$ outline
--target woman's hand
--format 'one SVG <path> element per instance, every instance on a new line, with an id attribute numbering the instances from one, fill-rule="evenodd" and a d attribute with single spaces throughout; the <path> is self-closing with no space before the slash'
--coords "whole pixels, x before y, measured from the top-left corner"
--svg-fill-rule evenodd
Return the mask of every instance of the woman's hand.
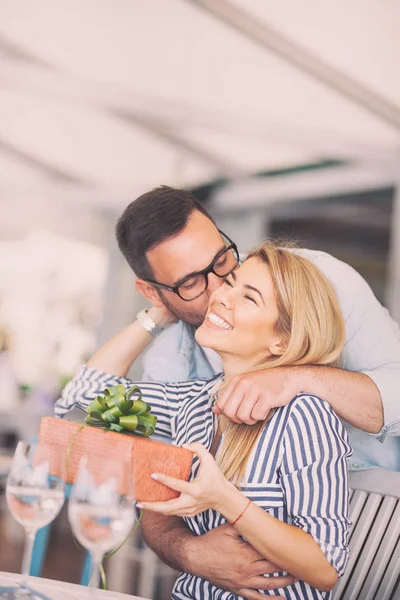
<path id="1" fill-rule="evenodd" d="M 165 328 L 172 324 L 178 322 L 178 318 L 173 315 L 165 306 L 158 307 L 152 306 L 148 311 L 148 316 L 159 326 Z"/>
<path id="2" fill-rule="evenodd" d="M 194 443 L 183 446 L 195 453 L 201 462 L 198 476 L 193 482 L 188 482 L 159 473 L 152 474 L 152 478 L 182 494 L 178 498 L 165 502 L 143 502 L 137 505 L 140 508 L 161 513 L 165 515 L 174 515 L 184 517 L 191 517 L 208 509 L 213 509 L 221 513 L 225 506 L 229 505 L 229 499 L 231 494 L 236 491 L 233 485 L 227 481 L 212 456 L 201 443 Z"/>

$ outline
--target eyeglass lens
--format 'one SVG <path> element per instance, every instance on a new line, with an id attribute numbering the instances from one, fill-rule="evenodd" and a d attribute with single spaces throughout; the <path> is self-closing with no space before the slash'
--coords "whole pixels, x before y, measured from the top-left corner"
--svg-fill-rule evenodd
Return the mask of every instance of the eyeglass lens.
<path id="1" fill-rule="evenodd" d="M 178 289 L 179 294 L 183 300 L 192 300 L 203 294 L 207 287 L 207 279 L 208 273 L 197 275 L 185 281 Z M 236 252 L 232 248 L 226 250 L 218 259 L 210 270 L 220 277 L 223 277 L 227 275 L 237 266 L 238 258 Z"/>

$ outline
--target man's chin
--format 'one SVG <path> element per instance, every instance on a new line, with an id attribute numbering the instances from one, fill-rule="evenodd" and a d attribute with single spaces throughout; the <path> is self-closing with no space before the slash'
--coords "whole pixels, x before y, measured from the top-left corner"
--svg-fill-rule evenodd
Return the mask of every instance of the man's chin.
<path id="1" fill-rule="evenodd" d="M 185 321 L 187 323 L 192 326 L 197 330 L 203 324 L 205 316 L 193 316 L 190 318 L 182 318 L 181 316 L 181 320 Z"/>
<path id="2" fill-rule="evenodd" d="M 169 309 L 172 313 L 178 320 L 182 321 L 191 326 L 197 329 L 201 326 L 204 320 L 205 316 L 187 312 L 173 311 Z"/>
<path id="3" fill-rule="evenodd" d="M 180 311 L 172 310 L 168 307 L 170 311 L 176 318 L 192 326 L 197 330 L 203 323 L 206 315 L 199 314 L 194 312 L 186 311 Z"/>
<path id="4" fill-rule="evenodd" d="M 182 321 L 192 326 L 196 329 L 203 323 L 206 313 L 206 308 L 204 314 L 201 314 L 197 312 L 188 310 L 178 310 L 168 301 L 163 293 L 160 293 L 160 296 L 163 302 L 166 307 L 177 319 Z"/>

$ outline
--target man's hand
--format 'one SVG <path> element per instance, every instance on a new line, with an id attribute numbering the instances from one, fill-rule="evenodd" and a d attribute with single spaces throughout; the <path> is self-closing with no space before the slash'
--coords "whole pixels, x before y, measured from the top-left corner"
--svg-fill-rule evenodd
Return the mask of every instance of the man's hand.
<path id="1" fill-rule="evenodd" d="M 262 575 L 278 572 L 278 568 L 262 557 L 255 549 L 242 539 L 233 526 L 225 524 L 191 540 L 189 554 L 193 556 L 194 569 L 190 568 L 190 572 L 211 582 L 214 586 L 227 590 L 248 600 L 265 600 L 265 595 L 256 590 L 267 590 L 278 589 L 294 583 L 294 578 L 290 576 L 280 577 L 266 577 Z"/>
<path id="2" fill-rule="evenodd" d="M 295 396 L 302 392 L 300 380 L 301 367 L 277 367 L 252 372 L 241 375 L 234 376 L 218 397 L 216 404 L 213 410 L 216 414 L 223 414 L 236 423 L 244 423 L 252 426 L 259 421 L 264 421 L 271 409 L 288 404 Z"/>

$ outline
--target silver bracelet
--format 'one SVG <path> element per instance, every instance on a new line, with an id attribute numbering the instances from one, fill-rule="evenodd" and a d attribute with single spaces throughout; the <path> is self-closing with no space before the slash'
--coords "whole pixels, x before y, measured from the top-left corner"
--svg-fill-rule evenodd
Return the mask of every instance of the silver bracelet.
<path id="1" fill-rule="evenodd" d="M 136 316 L 136 318 L 143 328 L 151 334 L 155 338 L 159 336 L 165 329 L 159 326 L 158 326 L 148 314 L 148 309 L 142 309 Z"/>

